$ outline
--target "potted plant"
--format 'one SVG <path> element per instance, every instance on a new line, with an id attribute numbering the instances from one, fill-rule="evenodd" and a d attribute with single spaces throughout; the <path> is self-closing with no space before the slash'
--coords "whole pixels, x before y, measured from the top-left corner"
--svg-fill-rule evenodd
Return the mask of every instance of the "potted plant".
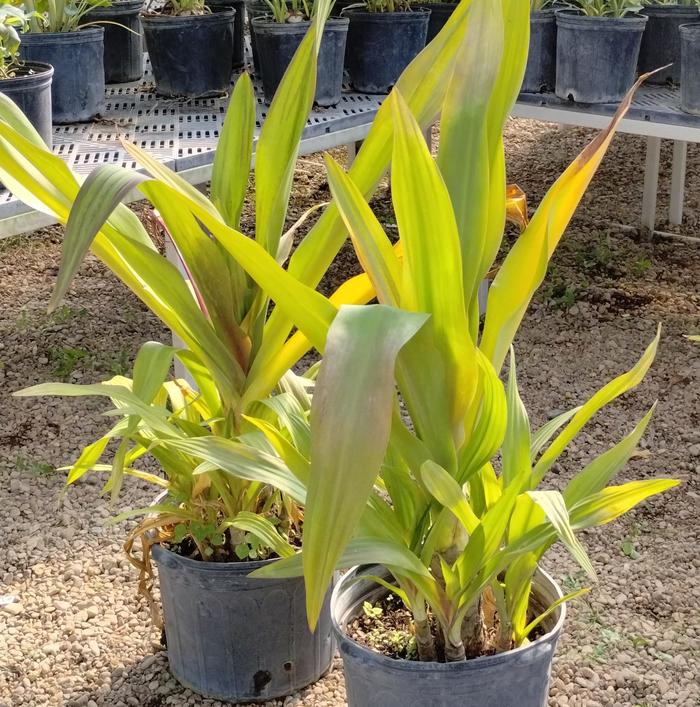
<path id="1" fill-rule="evenodd" d="M 364 93 L 387 93 L 410 62 L 425 46 L 430 12 L 423 7 L 412 8 L 409 0 L 366 0 L 363 8 L 348 8 L 343 13 L 350 21 L 347 40 L 346 67 L 351 85 L 356 91 Z"/>
<path id="2" fill-rule="evenodd" d="M 429 0 L 426 2 L 411 2 L 412 7 L 428 9 L 430 12 L 426 40 L 426 44 L 430 42 L 438 34 L 452 14 L 457 5 L 457 1 L 449 2 L 443 2 Z"/>
<path id="3" fill-rule="evenodd" d="M 315 7 L 315 2 L 308 3 L 304 0 L 269 0 L 270 15 L 254 17 L 251 21 L 252 31 L 255 37 L 259 71 L 261 75 L 266 102 L 271 102 L 284 73 L 308 29 Z M 320 107 L 336 106 L 341 99 L 345 50 L 349 21 L 345 17 L 328 18 L 325 25 L 318 60 L 315 101 Z"/>
<path id="4" fill-rule="evenodd" d="M 53 122 L 59 124 L 90 121 L 103 111 L 105 86 L 103 61 L 104 45 L 103 41 L 104 29 L 97 26 L 80 26 L 84 16 L 93 8 L 109 5 L 109 0 L 68 0 L 59 4 L 45 0 L 24 0 L 23 6 L 30 16 L 28 30 L 23 33 L 20 54 L 24 60 L 49 64 L 55 68 L 51 87 Z"/>
<path id="5" fill-rule="evenodd" d="M 234 31 L 233 68 L 239 68 L 243 66 L 245 61 L 245 49 L 244 36 L 246 15 L 245 0 L 208 0 L 207 5 L 211 10 L 218 8 L 232 8 L 235 12 Z"/>
<path id="6" fill-rule="evenodd" d="M 639 56 L 638 69 L 640 73 L 652 72 L 662 67 L 666 68 L 651 75 L 648 80 L 651 84 L 680 83 L 680 71 L 681 43 L 679 29 L 680 25 L 700 20 L 698 0 L 644 0 L 643 14 L 649 18 L 642 39 Z"/>
<path id="7" fill-rule="evenodd" d="M 164 96 L 194 97 L 221 94 L 229 90 L 234 57 L 235 11 L 232 7 L 215 6 L 209 9 L 205 0 L 169 0 L 157 9 L 149 1 L 140 17 L 147 49 L 150 57 L 157 93 Z"/>
<path id="8" fill-rule="evenodd" d="M 528 57 L 523 84 L 521 90 L 530 93 L 539 93 L 543 91 L 553 91 L 555 84 L 557 33 L 555 14 L 556 1 L 551 0 L 531 0 L 530 33 L 530 41 Z"/>
<path id="9" fill-rule="evenodd" d="M 683 111 L 695 115 L 700 115 L 700 23 L 682 24 L 679 29 L 681 44 L 680 106 Z"/>
<path id="10" fill-rule="evenodd" d="M 83 19 L 89 24 L 94 23 L 104 28 L 104 59 L 105 81 L 108 84 L 138 81 L 143 76 L 143 45 L 139 15 L 143 6 L 143 0 L 115 0 L 110 5 L 92 8 Z"/>
<path id="11" fill-rule="evenodd" d="M 52 146 L 51 82 L 54 68 L 42 63 L 22 62 L 19 57 L 20 33 L 27 28 L 29 19 L 23 9 L 10 5 L 2 5 L 0 9 L 0 92 L 16 104 L 47 146 Z"/>
<path id="12" fill-rule="evenodd" d="M 313 99 L 317 41 L 329 3 L 322 3 L 279 88 L 256 146 L 256 224 L 252 239 L 238 231 L 249 179 L 255 128 L 255 98 L 250 78 L 244 73 L 235 86 L 214 162 L 210 200 L 135 145 L 124 144 L 148 174 L 108 166 L 92 172 L 82 184 L 59 157 L 51 155 L 5 105 L 0 103 L 0 173 L 14 193 L 33 204 L 40 199 L 67 226 L 58 278 L 50 306 L 57 306 L 89 247 L 183 342 L 179 347 L 147 342 L 136 357 L 132 378 L 117 377 L 93 386 L 43 385 L 24 391 L 20 395 L 97 395 L 110 399 L 120 420 L 104 436 L 86 447 L 69 469 L 69 484 L 92 471 L 108 473 L 105 489 L 117 501 L 124 478 L 135 476 L 166 492 L 153 506 L 128 510 L 119 517 L 144 517 L 125 545 L 131 560 L 140 568 L 141 592 L 150 597 L 151 561 L 158 567 L 168 654 L 172 672 L 183 684 L 203 694 L 233 701 L 275 698 L 292 692 L 317 679 L 331 664 L 333 649 L 328 611 L 319 630 L 311 634 L 306 621 L 303 579 L 272 581 L 247 578 L 251 570 L 298 551 L 303 525 L 304 479 L 308 462 L 307 418 L 311 380 L 301 379 L 289 370 L 314 344 L 323 347 L 318 337 L 279 337 L 279 326 L 268 321 L 268 297 L 227 251 L 222 241 L 257 247 L 255 257 L 263 271 L 287 258 L 298 225 L 284 229 L 293 166 Z M 134 213 L 118 202 L 137 185 L 156 208 L 175 246 L 183 273 L 160 254 Z M 169 373 L 174 358 L 184 366 L 192 384 Z M 201 221 L 184 208 L 192 200 L 205 210 Z M 213 464 L 198 453 L 206 437 Z M 158 471 L 141 464 L 146 453 L 157 461 Z M 304 297 L 299 304 L 291 287 L 289 305 L 305 307 Z"/>
<path id="13" fill-rule="evenodd" d="M 640 0 L 572 0 L 568 3 L 573 9 L 556 10 L 557 34 L 556 95 L 562 99 L 585 103 L 619 102 L 634 82 L 641 40 L 648 18 L 640 13 L 642 6 Z"/>

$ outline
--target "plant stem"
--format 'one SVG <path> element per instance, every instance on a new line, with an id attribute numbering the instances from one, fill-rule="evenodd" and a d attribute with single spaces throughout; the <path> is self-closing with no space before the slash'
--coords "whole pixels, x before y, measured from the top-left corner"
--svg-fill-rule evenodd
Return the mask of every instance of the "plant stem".
<path id="1" fill-rule="evenodd" d="M 420 619 L 414 617 L 415 637 L 418 654 L 420 661 L 431 662 L 436 660 L 436 655 L 435 646 L 429 622 L 427 616 Z"/>
<path id="2" fill-rule="evenodd" d="M 466 615 L 462 624 L 461 633 L 463 649 L 469 657 L 477 657 L 483 653 L 485 644 L 485 624 L 482 606 L 482 600 L 480 596 L 477 601 L 469 610 Z"/>

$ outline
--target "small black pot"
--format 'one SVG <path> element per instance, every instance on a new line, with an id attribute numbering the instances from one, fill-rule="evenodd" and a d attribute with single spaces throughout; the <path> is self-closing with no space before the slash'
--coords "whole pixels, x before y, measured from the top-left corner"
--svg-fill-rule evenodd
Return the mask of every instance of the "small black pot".
<path id="1" fill-rule="evenodd" d="M 531 93 L 536 93 L 554 90 L 556 67 L 557 28 L 554 9 L 532 11 L 530 19 L 530 38 L 528 58 L 521 91 Z"/>
<path id="2" fill-rule="evenodd" d="M 681 41 L 679 31 L 680 25 L 700 20 L 700 14 L 697 7 L 693 7 L 678 5 L 667 5 L 663 6 L 648 6 L 641 13 L 649 18 L 642 38 L 638 66 L 639 73 L 645 73 L 673 63 L 670 67 L 649 77 L 646 82 L 652 84 L 679 83 L 681 71 L 680 64 Z"/>
<path id="3" fill-rule="evenodd" d="M 244 38 L 245 16 L 245 0 L 206 0 L 206 4 L 212 11 L 225 8 L 231 8 L 235 10 L 234 33 L 233 60 L 232 68 L 241 68 L 244 64 Z"/>
<path id="4" fill-rule="evenodd" d="M 352 85 L 355 90 L 362 93 L 379 94 L 387 93 L 395 83 L 403 71 L 425 46 L 430 12 L 420 8 L 410 12 L 369 12 L 357 9 L 347 10 L 345 14 L 350 20 L 347 43 L 347 55 L 346 68 Z"/>
<path id="5" fill-rule="evenodd" d="M 106 23 L 100 25 L 104 30 L 104 60 L 105 80 L 106 84 L 130 82 L 139 80 L 143 74 L 143 45 L 139 15 L 143 5 L 143 0 L 116 0 L 110 7 L 97 7 L 86 14 L 83 23 Z"/>
<path id="6" fill-rule="evenodd" d="M 213 11 L 209 14 L 193 16 L 140 15 L 147 48 L 150 56 L 157 94 L 170 97 L 199 97 L 224 93 L 230 88 L 233 59 L 235 11 L 229 8 Z"/>
<path id="7" fill-rule="evenodd" d="M 436 35 L 440 32 L 455 10 L 458 6 L 458 2 L 436 2 L 432 3 L 421 3 L 413 4 L 412 7 L 417 8 L 422 8 L 430 11 L 430 15 L 426 39 L 426 45 L 432 41 Z"/>
<path id="8" fill-rule="evenodd" d="M 330 17 L 337 17 L 344 16 L 343 11 L 348 7 L 352 5 L 357 5 L 362 4 L 362 0 L 336 0 L 331 10 Z"/>
<path id="9" fill-rule="evenodd" d="M 556 95 L 560 98 L 582 103 L 600 103 L 619 102 L 634 83 L 642 35 L 648 18 L 639 14 L 618 18 L 583 16 L 572 10 L 557 10 L 556 14 L 557 32 Z"/>
<path id="10" fill-rule="evenodd" d="M 256 18 L 252 20 L 255 33 L 265 98 L 266 102 L 271 102 L 287 68 L 308 30 L 310 22 L 287 23 L 283 24 L 264 18 Z M 329 18 L 325 26 L 317 63 L 317 79 L 315 101 L 319 106 L 326 107 L 338 105 L 342 95 L 343 67 L 349 20 L 345 18 Z"/>
<path id="11" fill-rule="evenodd" d="M 306 597 L 303 578 L 273 580 L 250 578 L 247 574 L 271 562 L 214 563 L 198 561 L 180 556 L 158 545 L 153 545 L 152 552 L 158 571 L 170 670 L 180 683 L 198 693 L 213 698 L 232 701 L 271 700 L 294 692 L 319 679 L 329 669 L 334 651 L 329 610 L 330 591 L 314 634 L 309 631 L 305 606 Z"/>
<path id="12" fill-rule="evenodd" d="M 700 116 L 700 23 L 693 23 L 680 26 L 681 53 L 681 75 L 680 79 L 681 85 L 681 109 L 690 114 Z"/>
<path id="13" fill-rule="evenodd" d="M 21 36 L 20 56 L 26 61 L 44 63 L 55 67 L 51 90 L 53 123 L 62 124 L 90 121 L 104 109 L 105 86 L 103 58 L 104 52 L 104 30 L 100 27 L 87 27 L 76 31 L 52 33 L 26 33 Z"/>
<path id="14" fill-rule="evenodd" d="M 547 703 L 549 681 L 554 654 L 565 616 L 564 605 L 560 606 L 542 625 L 546 633 L 525 646 L 499 654 L 453 663 L 423 662 L 394 659 L 369 650 L 347 636 L 346 626 L 362 614 L 364 601 L 375 602 L 387 595 L 387 590 L 368 580 L 356 579 L 364 574 L 390 578 L 384 567 L 353 568 L 336 584 L 331 603 L 332 621 L 344 667 L 348 707 L 398 707 L 432 705 L 443 707 L 544 707 Z M 533 580 L 533 602 L 541 612 L 562 596 L 561 591 L 548 575 L 540 571 Z"/>
<path id="15" fill-rule="evenodd" d="M 52 146 L 52 119 L 51 84 L 54 71 L 53 67 L 44 63 L 25 62 L 16 72 L 14 77 L 0 80 L 0 91 L 12 100 L 21 110 L 44 141 L 50 150 Z"/>
<path id="16" fill-rule="evenodd" d="M 246 11 L 251 42 L 252 58 L 254 71 L 257 76 L 261 76 L 260 66 L 255 31 L 253 25 L 253 19 L 265 17 L 270 15 L 270 8 L 263 2 L 250 2 L 246 1 Z"/>

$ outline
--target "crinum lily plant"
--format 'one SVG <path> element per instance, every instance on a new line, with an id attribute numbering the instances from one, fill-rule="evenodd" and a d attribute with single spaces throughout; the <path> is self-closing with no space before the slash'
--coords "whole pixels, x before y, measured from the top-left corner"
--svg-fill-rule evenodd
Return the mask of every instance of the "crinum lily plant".
<path id="1" fill-rule="evenodd" d="M 528 612 L 533 576 L 544 551 L 560 538 L 589 572 L 593 571 L 575 532 L 611 521 L 643 500 L 676 484 L 666 479 L 610 485 L 649 422 L 651 410 L 623 441 L 592 461 L 560 492 L 546 486 L 548 470 L 595 412 L 640 382 L 652 362 L 658 336 L 633 368 L 606 385 L 588 401 L 532 432 L 519 394 L 513 354 L 505 386 L 499 376 L 529 302 L 544 277 L 548 263 L 629 104 L 629 96 L 607 130 L 597 137 L 553 185 L 528 224 L 519 193 L 506 187 L 503 128 L 522 81 L 528 45 L 530 0 L 462 0 L 440 34 L 410 65 L 380 109 L 368 136 L 348 174 L 329 158 L 328 174 L 333 200 L 284 266 L 281 234 L 301 128 L 285 130 L 284 121 L 309 108 L 313 90 L 301 78 L 314 70 L 321 21 L 317 18 L 288 71 L 300 81 L 277 99 L 276 142 L 259 143 L 256 158 L 256 234 L 249 239 L 228 215 L 231 200 L 217 200 L 217 181 L 212 182 L 213 205 L 140 151 L 132 148 L 151 175 L 148 179 L 111 167 L 94 172 L 81 188 L 62 163 L 34 145 L 23 124 L 0 124 L 0 178 L 25 200 L 68 220 L 66 252 L 82 255 L 89 246 L 122 277 L 120 247 L 138 250 L 142 279 L 155 258 L 120 201 L 134 185 L 157 207 L 177 243 L 178 236 L 213 254 L 207 268 L 223 263 L 251 279 L 256 313 L 236 323 L 263 327 L 251 368 L 261 379 L 244 385 L 242 399 L 252 403 L 272 394 L 282 374 L 313 346 L 324 355 L 313 398 L 308 451 L 300 454 L 279 425 L 258 425 L 284 471 L 269 483 L 296 481 L 305 494 L 304 549 L 262 570 L 268 576 L 306 575 L 308 617 L 313 626 L 335 568 L 360 563 L 382 563 L 395 579 L 390 585 L 413 614 L 419 658 L 458 661 L 492 648 L 502 650 L 524 643 L 541 617 Z M 221 470 L 235 478 L 256 475 L 255 463 L 241 465 L 235 441 L 225 437 L 159 434 L 150 444 L 196 457 L 200 473 Z M 314 289 L 349 233 L 364 271 L 328 299 Z M 179 309 L 197 300 L 191 293 L 162 291 L 155 297 L 138 283 L 135 289 L 194 352 L 192 331 L 180 320 Z M 367 202 L 391 162 L 392 198 L 401 239 L 392 245 Z M 525 229 L 503 258 L 489 294 L 483 329 L 479 318 L 478 289 L 500 253 L 507 211 L 518 215 Z M 421 134 L 439 117 L 441 132 L 437 161 L 432 158 Z M 239 130 L 222 137 L 222 163 L 236 154 Z M 485 625 L 485 605 L 495 605 L 496 631 Z M 302 86 L 309 101 L 300 107 L 292 91 Z M 209 365 L 210 350 L 200 345 L 195 354 Z M 248 412 L 234 398 L 233 419 Z M 266 318 L 268 295 L 276 306 Z M 242 179 L 234 167 L 227 179 Z"/>

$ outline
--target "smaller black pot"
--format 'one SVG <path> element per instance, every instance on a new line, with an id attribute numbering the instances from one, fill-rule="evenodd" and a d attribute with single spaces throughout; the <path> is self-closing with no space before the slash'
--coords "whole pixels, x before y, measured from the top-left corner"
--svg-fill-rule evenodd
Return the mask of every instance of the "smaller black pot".
<path id="1" fill-rule="evenodd" d="M 96 117 L 104 109 L 105 91 L 104 66 L 103 62 L 104 48 L 104 30 L 100 27 L 87 27 L 76 31 L 52 33 L 24 33 L 21 38 L 20 55 L 25 61 L 45 63 L 54 67 L 54 74 L 51 88 L 53 123 L 64 124 L 89 121 Z"/>
<path id="2" fill-rule="evenodd" d="M 271 102 L 286 70 L 309 28 L 310 22 L 289 23 L 283 24 L 263 18 L 256 18 L 252 20 L 255 33 L 265 98 L 266 102 Z M 342 94 L 343 67 L 349 20 L 345 18 L 329 18 L 326 23 L 318 57 L 315 102 L 322 107 L 336 106 L 339 102 Z"/>
<path id="3" fill-rule="evenodd" d="M 261 76 L 260 65 L 255 32 L 253 25 L 253 20 L 257 18 L 262 18 L 270 15 L 270 8 L 263 2 L 246 2 L 246 11 L 251 42 L 252 58 L 254 71 L 257 76 Z"/>
<path id="4" fill-rule="evenodd" d="M 395 83 L 403 71 L 425 46 L 430 12 L 420 8 L 410 12 L 368 12 L 364 10 L 347 10 L 345 14 L 350 20 L 347 43 L 346 68 L 352 85 L 355 90 L 362 93 L 379 94 L 387 93 Z"/>
<path id="5" fill-rule="evenodd" d="M 648 18 L 640 15 L 631 15 L 621 18 L 583 16 L 572 10 L 556 10 L 557 32 L 556 95 L 562 99 L 591 104 L 619 102 L 634 83 L 642 35 Z"/>
<path id="6" fill-rule="evenodd" d="M 306 597 L 303 578 L 263 579 L 248 577 L 249 573 L 273 561 L 222 563 L 198 561 L 178 555 L 157 544 L 151 549 L 158 571 L 170 670 L 183 685 L 205 696 L 232 701 L 271 700 L 297 691 L 320 678 L 330 667 L 334 651 L 329 608 L 330 591 L 327 596 L 315 633 L 309 631 L 305 607 Z"/>
<path id="7" fill-rule="evenodd" d="M 679 83 L 681 74 L 680 62 L 681 46 L 679 27 L 683 24 L 700 20 L 700 14 L 697 7 L 692 7 L 680 5 L 667 5 L 663 6 L 648 6 L 641 13 L 649 18 L 642 38 L 638 66 L 639 73 L 646 73 L 667 65 L 673 65 L 649 77 L 645 82 L 652 84 Z"/>
<path id="8" fill-rule="evenodd" d="M 16 72 L 14 77 L 0 80 L 0 91 L 12 100 L 24 114 L 46 144 L 50 150 L 52 146 L 52 118 L 51 85 L 54 69 L 49 64 L 26 62 Z"/>
<path id="9" fill-rule="evenodd" d="M 700 23 L 680 25 L 681 55 L 681 109 L 688 113 L 700 116 Z"/>
<path id="10" fill-rule="evenodd" d="M 233 59 L 232 68 L 241 68 L 244 64 L 244 39 L 245 17 L 245 0 L 206 0 L 206 4 L 212 11 L 227 8 L 235 9 L 234 34 Z"/>
<path id="11" fill-rule="evenodd" d="M 143 74 L 143 45 L 139 15 L 143 5 L 143 0 L 118 0 L 108 7 L 96 7 L 85 16 L 84 24 L 96 22 L 104 29 L 104 60 L 105 80 L 106 84 L 130 82 L 139 80 Z"/>
<path id="12" fill-rule="evenodd" d="M 557 29 L 554 9 L 533 11 L 530 18 L 530 38 L 528 58 L 521 91 L 531 93 L 536 93 L 554 90 L 555 82 L 557 34 Z"/>
<path id="13" fill-rule="evenodd" d="M 229 89 L 233 62 L 235 10 L 228 8 L 214 11 L 210 14 L 191 16 L 141 15 L 141 21 L 154 75 L 157 93 L 169 97 L 201 97 L 224 93 Z"/>
<path id="14" fill-rule="evenodd" d="M 415 8 L 422 8 L 430 11 L 430 15 L 426 39 L 426 45 L 432 41 L 442 29 L 457 7 L 458 3 L 454 2 L 436 2 L 432 3 L 418 3 L 411 6 Z"/>

